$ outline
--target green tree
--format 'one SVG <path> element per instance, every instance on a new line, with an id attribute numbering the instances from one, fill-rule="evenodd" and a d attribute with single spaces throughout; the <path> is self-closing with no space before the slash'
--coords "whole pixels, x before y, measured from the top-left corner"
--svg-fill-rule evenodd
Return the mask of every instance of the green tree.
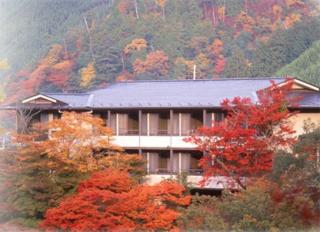
<path id="1" fill-rule="evenodd" d="M 229 58 L 224 71 L 223 74 L 223 76 L 228 77 L 248 77 L 250 74 L 250 67 L 251 63 L 250 62 L 245 56 L 242 50 L 238 48 L 235 48 L 231 57 Z"/>

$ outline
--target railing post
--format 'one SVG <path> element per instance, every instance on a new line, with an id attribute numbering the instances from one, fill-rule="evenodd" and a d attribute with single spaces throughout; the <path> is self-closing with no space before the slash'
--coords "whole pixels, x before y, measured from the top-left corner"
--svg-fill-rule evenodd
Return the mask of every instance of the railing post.
<path id="1" fill-rule="evenodd" d="M 139 135 L 139 153 L 141 156 L 142 152 L 141 147 L 141 143 L 142 127 L 142 110 L 139 110 L 138 113 L 138 119 Z"/>
<path id="2" fill-rule="evenodd" d="M 142 134 L 142 110 L 139 110 L 138 113 L 138 118 L 139 132 L 139 136 L 143 135 Z"/>
<path id="3" fill-rule="evenodd" d="M 172 136 L 173 134 L 173 127 L 174 129 L 173 122 L 173 111 L 174 110 L 170 109 L 170 117 L 169 121 L 170 125 L 169 128 L 170 132 L 169 130 L 169 135 Z"/>
<path id="4" fill-rule="evenodd" d="M 169 168 L 170 168 L 169 172 L 172 173 L 173 173 L 173 167 L 174 159 L 173 154 L 174 156 L 173 149 L 170 149 L 170 157 L 169 161 L 170 163 Z"/>
<path id="5" fill-rule="evenodd" d="M 108 110 L 107 113 L 107 127 L 111 128 L 111 110 Z"/>
<path id="6" fill-rule="evenodd" d="M 207 114 L 206 109 L 203 109 L 203 126 L 206 126 L 206 116 Z"/>

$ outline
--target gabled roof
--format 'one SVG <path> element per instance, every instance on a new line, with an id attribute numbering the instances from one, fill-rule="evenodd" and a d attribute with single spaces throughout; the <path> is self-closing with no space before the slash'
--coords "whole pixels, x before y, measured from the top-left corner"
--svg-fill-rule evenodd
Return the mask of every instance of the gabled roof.
<path id="1" fill-rule="evenodd" d="M 237 96 L 244 97 L 250 97 L 254 102 L 256 99 L 256 92 L 270 86 L 270 81 L 274 81 L 277 85 L 285 82 L 286 78 L 274 78 L 232 78 L 204 80 L 174 80 L 152 81 L 136 81 L 115 83 L 103 89 L 91 91 L 87 93 L 40 93 L 44 96 L 65 103 L 67 108 L 115 108 L 119 109 L 124 108 L 189 108 L 206 107 L 210 108 L 219 107 L 222 100 L 226 98 L 233 98 Z M 319 88 L 299 80 L 295 79 L 295 84 L 311 91 L 311 93 L 306 93 L 302 106 L 311 107 L 320 107 L 320 97 Z"/>
<path id="2" fill-rule="evenodd" d="M 23 104 L 31 102 L 35 100 L 42 99 L 49 102 L 53 103 L 57 103 L 57 99 L 47 96 L 43 94 L 38 94 L 27 98 L 23 100 L 22 101 Z"/>

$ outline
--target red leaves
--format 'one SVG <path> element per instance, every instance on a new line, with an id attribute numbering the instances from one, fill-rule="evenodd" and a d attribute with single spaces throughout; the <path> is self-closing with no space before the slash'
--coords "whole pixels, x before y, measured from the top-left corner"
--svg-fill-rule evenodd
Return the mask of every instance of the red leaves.
<path id="1" fill-rule="evenodd" d="M 174 228 L 174 223 L 179 214 L 175 207 L 180 206 L 185 206 L 189 204 L 190 200 L 190 196 L 184 196 L 184 187 L 177 183 L 171 182 L 163 182 L 154 186 L 139 185 L 135 184 L 128 174 L 111 169 L 93 174 L 91 178 L 81 183 L 76 194 L 62 201 L 59 207 L 48 210 L 41 226 L 46 229 L 59 229 L 75 231 L 84 231 L 123 230 L 127 231 L 138 230 L 155 230 L 160 229 L 169 230 Z"/>
<path id="2" fill-rule="evenodd" d="M 186 140 L 198 145 L 199 150 L 206 152 L 208 154 L 199 162 L 204 170 L 204 176 L 207 178 L 214 175 L 222 175 L 231 176 L 236 179 L 240 176 L 247 176 L 258 175 L 270 170 L 272 166 L 272 157 L 276 150 L 291 145 L 294 141 L 292 135 L 294 132 L 286 120 L 293 114 L 287 110 L 288 100 L 286 97 L 292 85 L 291 81 L 287 81 L 287 84 L 280 87 L 272 83 L 271 87 L 257 92 L 257 103 L 253 102 L 248 98 L 243 98 L 237 97 L 232 100 L 225 100 L 220 104 L 227 113 L 225 120 L 219 123 L 214 123 L 213 127 L 209 128 L 200 128 L 197 133 Z"/>

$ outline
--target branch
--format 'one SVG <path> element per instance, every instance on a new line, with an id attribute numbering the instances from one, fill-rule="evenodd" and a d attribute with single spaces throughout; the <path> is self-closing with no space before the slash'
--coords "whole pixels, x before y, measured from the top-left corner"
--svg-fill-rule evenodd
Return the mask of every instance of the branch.
<path id="1" fill-rule="evenodd" d="M 224 163 L 217 158 L 214 158 L 214 159 L 223 169 L 225 171 L 233 178 L 231 179 L 234 179 L 244 191 L 246 188 L 246 186 L 242 184 L 241 180 L 236 176 L 228 169 Z"/>

